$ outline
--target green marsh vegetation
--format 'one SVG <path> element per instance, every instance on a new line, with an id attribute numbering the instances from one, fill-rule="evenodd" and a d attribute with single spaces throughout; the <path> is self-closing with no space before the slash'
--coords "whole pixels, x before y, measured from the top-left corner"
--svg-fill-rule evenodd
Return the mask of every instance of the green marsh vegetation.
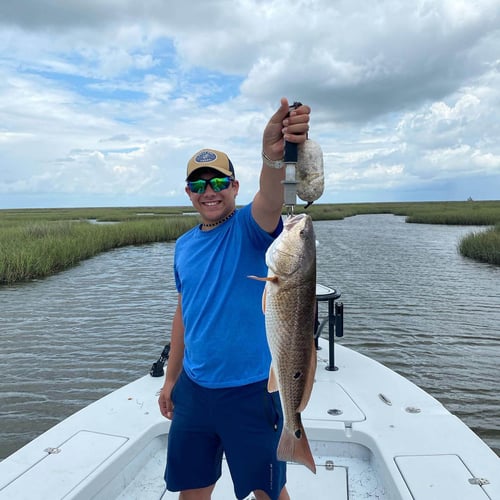
<path id="1" fill-rule="evenodd" d="M 324 219 L 341 219 L 348 216 L 379 213 L 406 216 L 406 222 L 413 223 L 482 226 L 493 226 L 484 231 L 472 232 L 459 242 L 458 249 L 461 255 L 481 262 L 500 265 L 500 201 L 474 201 L 470 200 L 462 202 L 425 202 L 403 203 L 379 203 L 324 205 L 313 205 L 306 210 L 317 220 Z"/>
<path id="2" fill-rule="evenodd" d="M 306 210 L 316 220 L 342 219 L 346 217 L 364 214 L 392 214 L 406 217 L 406 222 L 415 223 L 459 225 L 493 225 L 500 222 L 500 201 L 466 201 L 462 202 L 400 202 L 345 204 L 323 204 L 313 205 Z"/>
<path id="3" fill-rule="evenodd" d="M 68 268 L 83 260 L 105 251 L 124 246 L 174 240 L 197 223 L 197 217 L 183 216 L 181 209 L 159 209 L 153 212 L 149 209 L 62 209 L 40 210 L 0 210 L 0 285 L 47 276 Z M 95 222 L 108 222 L 103 225 Z"/>
<path id="4" fill-rule="evenodd" d="M 198 217 L 187 215 L 192 213 L 192 207 L 126 207 L 118 208 L 38 209 L 0 210 L 0 285 L 47 276 L 68 268 L 101 252 L 128 245 L 137 245 L 154 242 L 172 241 L 199 222 Z M 355 215 L 380 213 L 406 216 L 406 222 L 421 223 L 492 226 L 489 230 L 473 233 L 463 238 L 459 245 L 459 250 L 462 255 L 484 262 L 500 265 L 500 201 L 469 201 L 465 202 L 372 203 L 358 204 L 316 204 L 306 210 L 316 220 L 336 220 Z M 297 206 L 296 213 L 304 210 Z"/>
<path id="5" fill-rule="evenodd" d="M 463 203 L 438 204 L 439 210 L 433 213 L 432 209 L 437 207 L 426 208 L 421 207 L 407 217 L 407 222 L 470 225 L 492 226 L 484 231 L 472 232 L 461 239 L 458 248 L 461 255 L 485 263 L 500 265 L 500 201 L 490 201 L 480 202 L 468 201 Z"/>
<path id="6" fill-rule="evenodd" d="M 500 265 L 500 223 L 497 223 L 494 227 L 482 232 L 474 232 L 462 238 L 459 244 L 459 250 L 461 254 L 465 256 L 481 262 Z"/>

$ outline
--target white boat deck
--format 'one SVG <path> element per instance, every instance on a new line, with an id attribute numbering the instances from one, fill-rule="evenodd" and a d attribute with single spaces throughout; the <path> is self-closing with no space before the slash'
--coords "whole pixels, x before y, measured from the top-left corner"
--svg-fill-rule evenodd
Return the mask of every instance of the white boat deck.
<path id="1" fill-rule="evenodd" d="M 315 386 L 311 400 L 302 416 L 318 470 L 316 476 L 303 466 L 288 464 L 288 488 L 292 499 L 310 498 L 335 500 L 382 499 L 437 500 L 500 500 L 500 460 L 484 442 L 432 397 L 402 377 L 370 359 L 342 346 L 336 345 L 336 371 L 326 371 L 327 342 L 321 340 Z M 163 380 L 148 375 L 116 391 L 65 420 L 0 463 L 0 500 L 113 499 L 174 499 L 179 495 L 164 491 L 163 475 L 169 422 L 158 413 L 157 398 Z M 232 484 L 226 466 L 212 498 L 216 500 L 235 499 Z"/>

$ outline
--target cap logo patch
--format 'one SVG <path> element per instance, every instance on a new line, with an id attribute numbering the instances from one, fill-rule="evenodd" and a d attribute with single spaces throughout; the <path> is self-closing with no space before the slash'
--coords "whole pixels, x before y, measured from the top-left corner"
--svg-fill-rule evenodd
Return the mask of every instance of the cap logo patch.
<path id="1" fill-rule="evenodd" d="M 210 151 L 202 151 L 196 156 L 195 161 L 195 162 L 200 163 L 208 163 L 212 162 L 216 160 L 217 156 L 216 154 Z"/>

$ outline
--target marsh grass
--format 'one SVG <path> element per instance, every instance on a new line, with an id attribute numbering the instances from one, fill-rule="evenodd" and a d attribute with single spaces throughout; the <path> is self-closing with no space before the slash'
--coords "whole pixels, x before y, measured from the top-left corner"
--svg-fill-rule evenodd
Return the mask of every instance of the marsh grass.
<path id="1" fill-rule="evenodd" d="M 181 215 L 194 212 L 192 207 L 113 207 L 109 208 L 42 209 L 0 210 L 0 284 L 10 283 L 43 277 L 61 271 L 101 252 L 123 246 L 173 240 L 196 224 L 199 218 Z M 365 214 L 390 214 L 406 216 L 406 221 L 416 223 L 473 225 L 498 225 L 493 229 L 468 235 L 459 245 L 459 252 L 468 257 L 493 264 L 499 264 L 500 240 L 500 201 L 459 202 L 381 203 L 347 204 L 314 204 L 306 210 L 316 220 L 336 220 L 351 216 Z M 89 221 L 116 223 L 96 224 Z M 295 213 L 305 210 L 298 206 Z"/>
<path id="2" fill-rule="evenodd" d="M 137 220 L 157 217 L 181 215 L 187 212 L 192 212 L 192 207 L 119 207 L 87 208 L 67 208 L 45 209 L 14 209 L 0 210 L 0 228 L 9 224 L 16 225 L 24 221 L 32 223 L 38 221 L 82 221 L 95 220 L 100 222 L 115 221 Z"/>
<path id="3" fill-rule="evenodd" d="M 83 260 L 105 251 L 123 246 L 174 240 L 197 222 L 197 218 L 191 217 L 172 216 L 170 217 L 157 217 L 146 219 L 126 220 L 115 224 L 96 224 L 85 221 L 64 220 L 60 221 L 48 220 L 23 221 L 16 223 L 0 224 L 0 283 L 9 283 L 47 276 L 68 268 Z"/>
<path id="4" fill-rule="evenodd" d="M 500 223 L 483 232 L 474 232 L 462 238 L 459 244 L 459 251 L 463 256 L 468 257 L 481 262 L 500 265 Z"/>
<path id="5" fill-rule="evenodd" d="M 307 211 L 316 219 L 339 219 L 353 215 L 382 213 L 406 216 L 406 222 L 411 223 L 444 224 L 449 225 L 494 226 L 494 227 L 485 231 L 473 232 L 462 239 L 458 246 L 459 253 L 464 256 L 482 262 L 500 265 L 500 201 L 466 201 L 464 202 L 437 202 L 415 203 L 389 203 L 333 205 L 313 205 Z"/>
<path id="6" fill-rule="evenodd" d="M 392 214 L 406 217 L 406 222 L 415 223 L 458 225 L 493 225 L 500 221 L 500 201 L 468 201 L 464 202 L 422 202 L 388 203 L 340 204 L 331 205 L 325 204 L 313 205 L 306 210 L 316 220 L 336 220 L 355 215 L 370 214 Z M 297 212 L 305 210 L 298 208 Z"/>

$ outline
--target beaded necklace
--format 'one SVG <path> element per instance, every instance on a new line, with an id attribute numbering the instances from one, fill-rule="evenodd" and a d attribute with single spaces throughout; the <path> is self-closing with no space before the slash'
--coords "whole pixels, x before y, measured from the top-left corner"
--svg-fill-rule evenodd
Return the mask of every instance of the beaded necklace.
<path id="1" fill-rule="evenodd" d="M 217 226 L 225 222 L 231 218 L 235 213 L 235 210 L 233 210 L 230 214 L 221 219 L 214 223 L 202 223 L 202 227 L 205 228 L 212 228 Z"/>

